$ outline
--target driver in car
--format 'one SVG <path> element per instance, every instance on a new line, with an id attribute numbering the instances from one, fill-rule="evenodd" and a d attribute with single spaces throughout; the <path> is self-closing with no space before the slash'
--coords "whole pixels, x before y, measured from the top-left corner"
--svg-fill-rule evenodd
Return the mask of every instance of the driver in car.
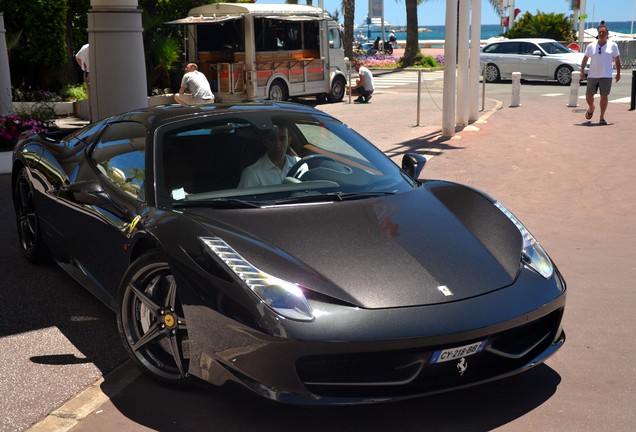
<path id="1" fill-rule="evenodd" d="M 290 169 L 300 158 L 287 154 L 287 150 L 291 140 L 287 126 L 283 124 L 276 124 L 278 129 L 277 133 L 264 139 L 264 143 L 267 151 L 262 157 L 242 171 L 240 180 L 237 187 L 241 188 L 272 185 L 282 184 Z"/>

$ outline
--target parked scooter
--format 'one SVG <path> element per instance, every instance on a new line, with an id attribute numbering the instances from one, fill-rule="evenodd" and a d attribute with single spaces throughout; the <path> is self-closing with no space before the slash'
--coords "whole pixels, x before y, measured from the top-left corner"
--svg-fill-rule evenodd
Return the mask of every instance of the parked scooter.
<path id="1" fill-rule="evenodd" d="M 392 43 L 388 42 L 381 43 L 378 39 L 379 44 L 369 42 L 358 44 L 357 49 L 363 51 L 365 55 L 370 56 L 380 54 L 392 55 L 393 51 Z"/>

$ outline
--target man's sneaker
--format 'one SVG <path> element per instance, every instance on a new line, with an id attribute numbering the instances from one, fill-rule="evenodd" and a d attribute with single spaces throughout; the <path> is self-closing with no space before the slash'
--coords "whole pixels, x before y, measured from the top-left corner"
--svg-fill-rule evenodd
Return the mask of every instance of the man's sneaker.
<path id="1" fill-rule="evenodd" d="M 359 96 L 358 98 L 353 101 L 355 102 L 359 102 L 357 103 L 365 102 L 362 96 Z"/>
<path id="2" fill-rule="evenodd" d="M 366 97 L 366 101 L 364 102 L 369 102 L 371 100 L 372 96 L 373 95 L 370 95 Z"/>

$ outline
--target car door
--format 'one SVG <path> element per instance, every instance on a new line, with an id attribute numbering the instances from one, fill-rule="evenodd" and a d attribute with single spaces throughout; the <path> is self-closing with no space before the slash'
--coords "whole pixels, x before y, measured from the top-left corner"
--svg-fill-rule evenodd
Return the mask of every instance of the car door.
<path id="1" fill-rule="evenodd" d="M 506 79 L 510 79 L 513 72 L 519 71 L 520 64 L 519 60 L 518 49 L 519 43 L 515 41 L 508 41 L 504 42 L 500 42 L 488 47 L 484 50 L 486 62 L 484 63 L 494 63 L 499 69 L 501 78 Z"/>
<path id="2" fill-rule="evenodd" d="M 533 54 L 535 51 L 543 52 L 537 45 L 531 42 L 519 42 L 519 57 L 521 78 L 534 79 L 546 79 L 548 72 L 548 62 L 546 56 Z"/>
<path id="3" fill-rule="evenodd" d="M 87 154 L 81 165 L 75 182 L 70 184 L 60 194 L 67 203 L 60 222 L 70 244 L 69 248 L 71 255 L 67 269 L 105 303 L 113 305 L 120 279 L 127 267 L 126 256 L 127 240 L 131 230 L 138 221 L 145 207 L 145 149 L 147 132 L 145 126 L 137 122 L 124 121 L 110 124 L 98 140 L 87 150 Z"/>

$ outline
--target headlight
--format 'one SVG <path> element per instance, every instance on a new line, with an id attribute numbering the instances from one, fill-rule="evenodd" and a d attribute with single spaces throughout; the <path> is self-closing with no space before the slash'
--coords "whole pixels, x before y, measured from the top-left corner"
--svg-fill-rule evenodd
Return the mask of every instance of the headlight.
<path id="1" fill-rule="evenodd" d="M 517 226 L 523 238 L 522 255 L 522 259 L 524 263 L 539 273 L 545 278 L 548 279 L 553 275 L 554 269 L 553 265 L 548 255 L 539 243 L 518 219 L 499 202 L 495 201 L 495 205 Z"/>
<path id="2" fill-rule="evenodd" d="M 260 270 L 253 266 L 224 241 L 217 237 L 199 237 L 209 252 L 226 264 L 230 270 L 236 274 L 259 299 L 276 312 L 284 317 L 294 320 L 303 321 L 312 321 L 314 318 L 312 309 L 301 289 L 298 285 L 279 279 Z"/>

